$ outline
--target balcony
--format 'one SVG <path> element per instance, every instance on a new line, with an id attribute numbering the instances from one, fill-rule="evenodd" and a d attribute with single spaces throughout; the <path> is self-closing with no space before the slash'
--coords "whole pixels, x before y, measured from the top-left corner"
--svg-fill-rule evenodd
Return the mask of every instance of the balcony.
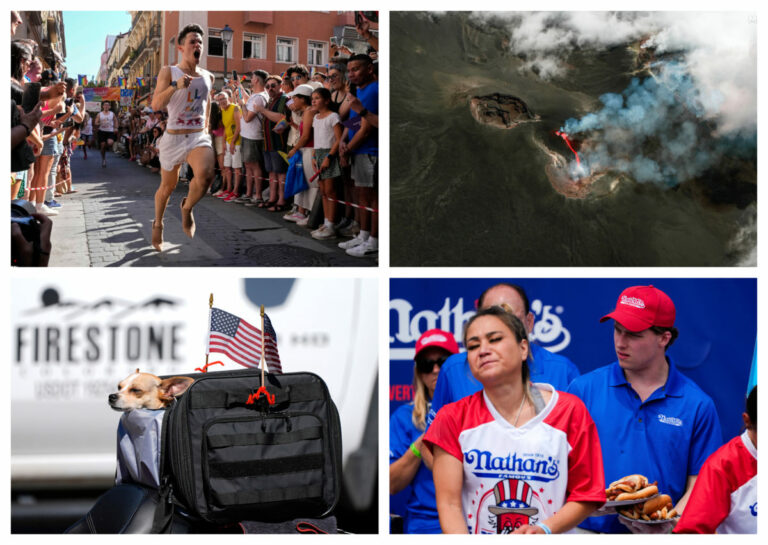
<path id="1" fill-rule="evenodd" d="M 160 45 L 162 35 L 161 28 L 159 24 L 154 24 L 151 28 L 148 35 L 148 45 L 151 47 L 155 47 Z"/>

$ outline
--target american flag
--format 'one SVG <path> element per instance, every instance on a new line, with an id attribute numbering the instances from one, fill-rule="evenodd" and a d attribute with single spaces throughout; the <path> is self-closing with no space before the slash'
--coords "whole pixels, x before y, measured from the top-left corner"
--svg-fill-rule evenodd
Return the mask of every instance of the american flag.
<path id="1" fill-rule="evenodd" d="M 246 367 L 258 368 L 260 363 L 262 347 L 262 331 L 236 316 L 216 308 L 211 308 L 211 315 L 209 337 L 209 352 L 216 352 L 225 354 L 234 361 Z M 272 373 L 282 373 L 275 332 L 268 317 L 265 312 L 264 319 L 264 328 L 266 333 L 265 356 L 268 371 Z"/>

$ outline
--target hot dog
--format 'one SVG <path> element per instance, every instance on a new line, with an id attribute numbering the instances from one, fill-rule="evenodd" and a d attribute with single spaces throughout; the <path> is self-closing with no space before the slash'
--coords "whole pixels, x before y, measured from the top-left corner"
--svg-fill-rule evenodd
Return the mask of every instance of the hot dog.
<path id="1" fill-rule="evenodd" d="M 649 516 L 664 508 L 667 508 L 667 510 L 671 510 L 673 505 L 670 495 L 662 494 L 657 497 L 649 500 L 644 503 L 643 508 L 643 513 Z"/>
<path id="2" fill-rule="evenodd" d="M 658 488 L 655 483 L 654 484 L 641 489 L 636 492 L 628 493 L 621 493 L 616 496 L 615 501 L 624 501 L 641 499 L 650 497 L 658 493 Z"/>
<path id="3" fill-rule="evenodd" d="M 609 489 L 612 489 L 618 487 L 618 485 L 628 485 L 632 489 L 624 491 L 632 491 L 642 489 L 648 485 L 648 480 L 645 476 L 638 474 L 634 474 L 622 478 L 614 482 L 609 485 Z"/>

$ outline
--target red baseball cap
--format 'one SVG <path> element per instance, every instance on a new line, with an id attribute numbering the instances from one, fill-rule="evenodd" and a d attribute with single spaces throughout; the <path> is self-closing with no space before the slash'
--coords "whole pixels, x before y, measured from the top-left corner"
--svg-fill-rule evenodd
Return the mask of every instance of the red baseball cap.
<path id="1" fill-rule="evenodd" d="M 439 329 L 431 329 L 422 334 L 418 340 L 415 347 L 415 357 L 425 348 L 434 346 L 442 348 L 451 353 L 451 354 L 455 354 L 459 352 L 459 348 L 453 334 Z"/>
<path id="2" fill-rule="evenodd" d="M 662 291 L 650 285 L 651 286 L 635 286 L 627 288 L 621 293 L 617 301 L 615 310 L 601 318 L 600 323 L 612 318 L 632 333 L 643 331 L 653 326 L 665 327 L 669 328 L 674 326 L 676 312 L 674 304 L 668 295 Z"/>

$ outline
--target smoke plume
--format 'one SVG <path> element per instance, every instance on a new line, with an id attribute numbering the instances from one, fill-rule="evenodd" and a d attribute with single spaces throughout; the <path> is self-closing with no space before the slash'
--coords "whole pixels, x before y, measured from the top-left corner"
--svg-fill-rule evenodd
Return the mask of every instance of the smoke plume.
<path id="1" fill-rule="evenodd" d="M 544 79 L 567 78 L 569 71 L 578 69 L 567 64 L 568 56 L 576 49 L 599 49 L 635 43 L 655 52 L 650 69 L 653 74 L 634 78 L 622 93 L 605 93 L 600 98 L 601 108 L 578 119 L 567 119 L 560 129 L 573 138 L 586 140 L 580 152 L 584 163 L 580 166 L 573 160 L 569 167 L 572 178 L 579 178 L 601 170 L 610 169 L 626 172 L 639 182 L 653 182 L 674 185 L 700 174 L 734 146 L 755 147 L 757 118 L 756 23 L 753 15 L 742 13 L 624 12 L 578 12 L 526 13 L 474 13 L 473 18 L 478 21 L 501 22 L 509 31 L 509 49 L 525 60 L 522 70 L 531 70 Z"/>

